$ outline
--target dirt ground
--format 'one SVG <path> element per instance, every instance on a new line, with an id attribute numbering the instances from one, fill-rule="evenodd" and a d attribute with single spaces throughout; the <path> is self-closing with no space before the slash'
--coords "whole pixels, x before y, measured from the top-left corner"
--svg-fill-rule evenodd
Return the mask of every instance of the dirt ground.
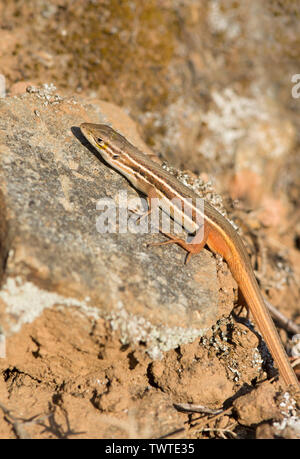
<path id="1" fill-rule="evenodd" d="M 267 2 L 262 8 L 256 0 L 239 7 L 235 2 L 174 2 L 166 0 L 126 1 L 0 0 L 0 72 L 5 78 L 6 97 L 13 97 L 25 93 L 28 86 L 53 83 L 63 98 L 75 97 L 78 103 L 101 99 L 121 107 L 133 119 L 142 138 L 160 157 L 187 174 L 188 180 L 205 180 L 207 197 L 214 200 L 241 229 L 264 296 L 289 319 L 300 327 L 299 301 L 300 289 L 300 231 L 299 218 L 300 186 L 300 146 L 298 133 L 300 125 L 300 99 L 292 98 L 290 78 L 297 70 L 300 36 L 296 28 L 299 18 L 297 2 Z M 287 392 L 257 331 L 247 319 L 246 310 L 232 309 L 239 304 L 237 287 L 225 263 L 217 259 L 218 298 L 221 318 L 203 337 L 164 352 L 162 359 L 155 359 L 146 352 L 146 342 L 124 342 L 120 330 L 113 327 L 111 321 L 83 314 L 78 308 L 58 305 L 43 310 L 42 314 L 6 340 L 6 357 L 0 359 L 0 438 L 300 438 L 299 401 L 293 391 Z M 292 360 L 299 359 L 299 334 L 288 331 L 281 325 L 277 330 Z M 7 269 L 2 262 L 2 288 L 7 280 Z M 180 258 L 182 249 L 174 248 Z M 21 273 L 28 280 L 28 271 Z"/>

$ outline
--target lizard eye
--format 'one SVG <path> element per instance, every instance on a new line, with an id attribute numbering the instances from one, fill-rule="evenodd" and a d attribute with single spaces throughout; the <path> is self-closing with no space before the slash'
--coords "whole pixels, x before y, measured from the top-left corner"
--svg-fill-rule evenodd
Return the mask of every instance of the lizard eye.
<path id="1" fill-rule="evenodd" d="M 100 143 L 104 142 L 103 141 L 101 138 L 97 138 L 97 142 Z"/>
<path id="2" fill-rule="evenodd" d="M 119 155 L 113 155 L 112 158 L 113 160 L 117 160 L 119 157 Z"/>

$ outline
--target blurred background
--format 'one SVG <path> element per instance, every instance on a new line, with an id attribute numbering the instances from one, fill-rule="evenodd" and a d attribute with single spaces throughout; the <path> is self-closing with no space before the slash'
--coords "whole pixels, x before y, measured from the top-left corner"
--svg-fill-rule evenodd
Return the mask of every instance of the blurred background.
<path id="1" fill-rule="evenodd" d="M 51 82 L 71 95 L 82 94 L 113 102 L 123 107 L 140 125 L 145 139 L 177 166 L 185 166 L 197 172 L 202 171 L 218 173 L 219 169 L 233 164 L 237 153 L 242 147 L 264 149 L 266 154 L 280 155 L 291 151 L 291 145 L 297 145 L 300 100 L 292 97 L 292 76 L 300 72 L 300 36 L 299 27 L 300 1 L 250 0 L 238 1 L 200 0 L 0 0 L 0 72 L 5 76 L 7 92 L 17 92 L 16 83 L 24 81 L 36 84 Z M 296 177 L 290 175 L 290 187 L 295 187 Z M 252 163 L 253 159 L 248 151 L 248 163 Z M 297 169 L 292 166 L 291 175 Z"/>

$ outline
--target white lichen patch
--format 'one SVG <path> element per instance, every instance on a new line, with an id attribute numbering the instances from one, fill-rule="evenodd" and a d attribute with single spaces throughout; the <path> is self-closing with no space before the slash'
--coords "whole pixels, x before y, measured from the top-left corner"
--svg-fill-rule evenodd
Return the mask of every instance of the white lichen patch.
<path id="1" fill-rule="evenodd" d="M 71 306 L 79 307 L 84 312 L 88 315 L 94 317 L 95 319 L 99 318 L 99 310 L 96 308 L 88 305 L 88 298 L 84 301 L 80 301 L 74 298 L 65 297 L 54 292 L 52 292 L 41 289 L 31 282 L 25 282 L 19 277 L 14 278 L 8 278 L 0 293 L 0 299 L 4 301 L 6 305 L 6 312 L 12 317 L 9 321 L 10 325 L 10 332 L 15 333 L 19 331 L 23 324 L 32 322 L 41 315 L 44 309 L 52 307 L 56 305 Z"/>
<path id="2" fill-rule="evenodd" d="M 188 343 L 194 341 L 197 337 L 201 337 L 206 333 L 208 329 L 201 329 L 177 327 L 156 326 L 144 318 L 128 313 L 122 303 L 123 302 L 119 302 L 116 310 L 111 313 L 109 319 L 113 330 L 118 330 L 121 335 L 121 340 L 123 344 L 130 343 L 138 344 L 142 342 L 146 343 L 148 355 L 154 360 L 162 358 L 164 352 L 175 348 L 179 345 Z"/>
<path id="3" fill-rule="evenodd" d="M 264 362 L 263 358 L 262 358 L 260 353 L 258 349 L 259 348 L 254 348 L 253 351 L 253 355 L 252 364 L 254 368 L 256 368 L 261 369 Z"/>
<path id="4" fill-rule="evenodd" d="M 208 5 L 208 22 L 211 28 L 214 33 L 220 33 L 225 34 L 226 38 L 230 40 L 236 39 L 240 34 L 241 30 L 237 15 L 234 13 L 235 9 L 233 8 L 228 8 L 226 12 L 222 9 L 222 5 L 223 6 L 219 0 L 212 0 Z"/>
<path id="5" fill-rule="evenodd" d="M 211 134 L 205 136 L 199 147 L 199 152 L 209 159 L 214 160 L 218 159 L 220 164 L 226 164 L 234 155 L 241 159 L 243 166 L 248 165 L 252 170 L 260 169 L 257 163 L 257 157 L 272 159 L 282 157 L 293 145 L 295 138 L 295 131 L 291 123 L 287 120 L 282 120 L 277 108 L 272 102 L 260 93 L 256 94 L 255 87 L 252 91 L 252 97 L 247 97 L 240 95 L 228 86 L 221 91 L 212 91 L 211 95 L 213 102 L 211 109 L 201 117 Z"/>
<path id="6" fill-rule="evenodd" d="M 277 431 L 279 433 L 287 428 L 291 429 L 294 433 L 295 438 L 300 438 L 300 418 L 297 412 L 296 402 L 287 391 L 283 395 L 283 399 L 280 404 L 280 411 L 283 416 L 283 420 L 280 422 L 274 422 L 273 425 Z"/>
<path id="7" fill-rule="evenodd" d="M 213 91 L 212 96 L 215 106 L 215 110 L 210 110 L 207 114 L 203 115 L 203 121 L 205 121 L 209 129 L 215 134 L 216 138 L 221 139 L 223 145 L 226 149 L 226 154 L 230 155 L 234 152 L 236 145 L 236 141 L 246 135 L 248 123 L 244 122 L 248 120 L 258 118 L 266 120 L 268 119 L 267 114 L 263 112 L 257 101 L 247 97 L 243 97 L 237 94 L 230 88 L 226 88 L 221 92 Z M 208 155 L 213 145 L 204 144 L 201 149 Z M 206 143 L 213 141 L 210 137 L 206 139 Z M 213 158 L 215 155 L 215 150 L 210 154 Z"/>

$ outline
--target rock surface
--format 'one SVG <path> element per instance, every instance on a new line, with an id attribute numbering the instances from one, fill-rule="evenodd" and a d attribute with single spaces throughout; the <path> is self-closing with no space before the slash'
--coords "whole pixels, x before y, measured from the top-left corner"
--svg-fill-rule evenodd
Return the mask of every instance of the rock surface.
<path id="1" fill-rule="evenodd" d="M 147 243 L 165 239 L 161 234 L 136 234 L 128 232 L 119 224 L 113 232 L 100 233 L 96 223 L 101 213 L 95 206 L 108 197 L 116 206 L 119 192 L 127 193 L 128 199 L 139 197 L 124 178 L 104 164 L 80 134 L 78 127 L 82 121 L 111 122 L 110 113 L 116 113 L 108 104 L 84 105 L 73 99 L 62 99 L 50 86 L 38 89 L 31 88 L 27 94 L 4 99 L 0 103 L 1 116 L 0 149 L 1 219 L 2 223 L 1 238 L 3 275 L 0 297 L 2 305 L 2 323 L 6 334 L 20 330 L 23 324 L 33 321 L 47 308 L 55 305 L 74 306 L 94 318 L 104 317 L 109 320 L 112 326 L 121 330 L 123 343 L 144 342 L 152 356 L 159 356 L 161 350 L 167 350 L 194 339 L 213 325 L 220 316 L 218 309 L 218 290 L 215 265 L 211 255 L 205 251 L 184 266 L 184 251 L 175 246 L 148 248 Z M 124 126 L 129 125 L 124 114 L 118 128 L 123 134 L 128 135 Z"/>

